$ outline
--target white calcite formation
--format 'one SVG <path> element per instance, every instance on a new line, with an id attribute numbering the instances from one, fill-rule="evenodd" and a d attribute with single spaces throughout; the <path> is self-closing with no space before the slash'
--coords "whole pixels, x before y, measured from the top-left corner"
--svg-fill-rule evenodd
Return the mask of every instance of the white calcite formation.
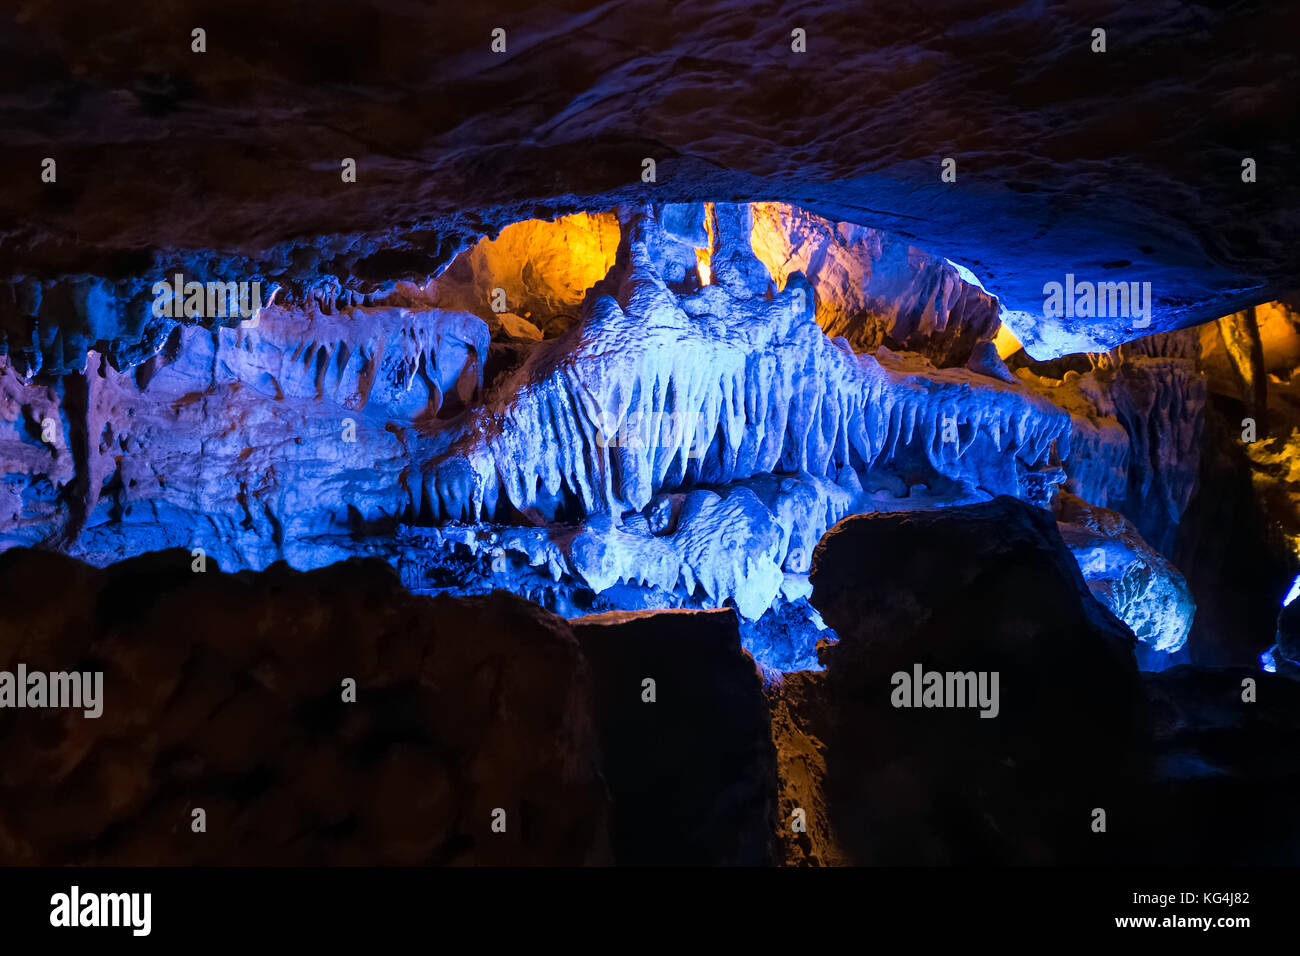
<path id="1" fill-rule="evenodd" d="M 1191 593 L 1182 574 L 1143 539 L 1131 522 L 1117 512 L 1093 506 L 1072 496 L 1066 496 L 1057 522 L 1062 536 L 1074 555 L 1093 594 L 1132 629 L 1140 641 L 1150 650 L 1171 653 L 1182 648 L 1191 627 L 1195 606 Z"/>
<path id="2" fill-rule="evenodd" d="M 733 284 L 717 261 L 745 257 L 747 246 L 720 244 L 714 263 L 719 282 L 693 295 L 674 295 L 659 275 L 643 234 L 633 239 L 623 275 L 603 294 L 592 294 L 580 324 L 545 349 L 534 352 L 502 389 L 453 436 L 442 435 L 423 444 L 419 497 L 413 488 L 412 511 L 433 520 L 493 520 L 503 504 L 545 520 L 578 506 L 583 513 L 640 511 L 664 487 L 735 482 L 759 474 L 800 471 L 833 479 L 847 469 L 866 475 L 876 464 L 908 456 L 936 477 L 992 494 L 1022 492 L 1017 470 L 1038 470 L 1069 454 L 1069 415 L 1030 390 L 960 369 L 936 370 L 922 359 L 855 354 L 846 342 L 827 339 L 815 321 L 813 290 L 796 274 L 781 294 L 748 278 L 768 274 L 748 252 L 753 269 L 732 266 Z M 654 220 L 642 218 L 636 229 L 655 230 Z"/>
<path id="3" fill-rule="evenodd" d="M 470 401 L 483 385 L 483 364 L 490 342 L 487 326 L 473 314 L 438 311 L 417 312 L 396 308 L 371 308 L 331 314 L 265 308 L 255 322 L 217 330 L 213 382 L 219 384 L 238 381 L 271 397 L 327 401 L 350 410 L 386 410 L 396 418 L 438 414 L 449 395 L 460 406 Z"/>
<path id="4" fill-rule="evenodd" d="M 405 528 L 404 539 L 425 555 L 458 550 L 480 567 L 486 582 L 522 582 L 527 596 L 574 617 L 584 609 L 571 594 L 575 584 L 597 596 L 620 584 L 652 589 L 667 606 L 719 607 L 731 602 L 745 619 L 758 620 L 780 597 L 796 599 L 808 596 L 807 577 L 813 547 L 830 526 L 863 505 L 850 489 L 804 474 L 781 477 L 761 476 L 717 491 L 704 489 L 658 495 L 644 513 L 635 513 L 618 522 L 610 514 L 595 514 L 576 525 L 536 527 L 466 525 L 455 521 L 440 528 Z M 408 585 L 421 589 L 424 564 L 418 555 L 407 561 Z"/>

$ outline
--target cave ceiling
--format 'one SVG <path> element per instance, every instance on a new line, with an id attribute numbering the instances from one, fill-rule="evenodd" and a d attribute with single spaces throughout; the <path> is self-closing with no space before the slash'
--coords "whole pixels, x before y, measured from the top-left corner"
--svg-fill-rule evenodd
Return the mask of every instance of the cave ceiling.
<path id="1" fill-rule="evenodd" d="M 27 342 L 38 311 L 31 301 L 89 277 L 107 282 L 105 296 L 129 298 L 173 268 L 216 280 L 259 277 L 291 290 L 331 282 L 363 292 L 438 274 L 456 253 L 514 221 L 649 202 L 784 200 L 827 217 L 889 231 L 963 267 L 1001 302 L 1004 318 L 1035 358 L 1107 349 L 1132 338 L 1207 321 L 1298 288 L 1295 92 L 1300 85 L 1297 8 L 1252 1 L 1224 10 L 1176 2 L 874 4 L 870 5 L 652 2 L 461 5 L 331 2 L 223 3 L 16 5 L 0 33 L 0 156 L 6 187 L 0 196 L 0 333 Z M 1044 318 L 1044 286 L 1067 277 L 1151 285 L 1149 326 L 1116 316 Z M 115 337 L 112 320 L 41 314 L 40 322 L 81 322 L 90 342 Z M 356 159 L 356 182 L 341 181 L 344 158 Z M 46 157 L 57 160 L 57 181 L 41 181 Z M 956 182 L 941 181 L 943 159 L 955 159 Z M 1106 52 L 1092 52 L 1096 28 L 1106 30 Z M 205 53 L 192 50 L 194 28 L 205 30 Z M 491 50 L 496 28 L 505 29 L 505 53 Z M 1255 182 L 1243 182 L 1244 159 L 1255 160 Z M 655 159 L 655 182 L 642 181 L 646 158 Z M 804 30 L 806 52 L 792 50 L 794 30 Z"/>

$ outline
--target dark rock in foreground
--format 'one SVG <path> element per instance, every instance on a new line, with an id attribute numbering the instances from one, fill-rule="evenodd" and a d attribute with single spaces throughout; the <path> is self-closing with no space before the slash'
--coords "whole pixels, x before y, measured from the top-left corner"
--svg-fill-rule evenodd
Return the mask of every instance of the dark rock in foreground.
<path id="1" fill-rule="evenodd" d="M 596 677 L 597 722 L 613 804 L 611 834 L 615 854 L 620 864 L 764 864 L 774 861 L 776 765 L 768 710 L 754 662 L 741 647 L 736 614 L 729 610 L 709 611 L 617 612 L 578 619 L 570 622 Z M 654 681 L 655 702 L 647 702 L 646 678 Z"/>
<path id="2" fill-rule="evenodd" d="M 278 564 L 261 573 L 194 572 L 187 551 L 156 552 L 100 570 L 55 553 L 15 549 L 0 555 L 0 671 L 103 671 L 102 716 L 88 719 L 81 709 L 0 709 L 0 864 L 265 865 L 682 863 L 764 865 L 775 860 L 775 759 L 767 707 L 755 663 L 741 647 L 733 611 L 609 614 L 570 623 L 506 591 L 470 598 L 413 596 L 385 563 L 357 559 L 303 574 Z M 205 810 L 206 833 L 192 831 L 195 808 Z M 355 703 L 344 700 L 343 680 L 356 680 Z M 643 702 L 645 677 L 655 681 L 655 702 Z M 492 828 L 497 810 L 505 810 L 505 832 Z"/>
<path id="3" fill-rule="evenodd" d="M 841 522 L 821 542 L 814 556 L 812 601 L 841 640 L 821 651 L 826 673 L 802 677 L 785 691 L 797 749 L 825 762 L 820 791 L 784 792 L 782 812 L 792 814 L 792 799 L 817 799 L 829 830 L 810 854 L 869 864 L 1066 863 L 1110 858 L 1134 822 L 1120 809 L 1138 787 L 1144 744 L 1144 705 L 1131 632 L 1094 599 L 1048 514 L 1005 496 L 985 504 L 935 511 L 852 517 Z M 923 672 L 984 674 L 992 705 L 977 707 L 899 707 L 894 674 L 912 675 L 918 664 Z M 1093 832 L 1098 809 L 1106 811 L 1106 833 Z"/>
<path id="4" fill-rule="evenodd" d="M 841 638 L 818 648 L 826 671 L 789 673 L 764 691 L 731 610 L 617 613 L 567 621 L 504 592 L 473 598 L 413 597 L 383 562 L 355 560 L 304 574 L 277 565 L 261 573 L 193 572 L 188 552 L 157 552 L 100 570 L 61 555 L 17 548 L 0 556 L 0 671 L 103 671 L 102 716 L 88 719 L 80 709 L 0 708 L 0 864 L 743 864 L 1287 864 L 1300 857 L 1300 833 L 1277 801 L 1300 786 L 1300 684 L 1255 670 L 1182 667 L 1139 677 L 1131 633 L 1091 595 L 1048 513 L 1006 497 L 982 505 L 844 519 L 826 536 L 813 558 L 813 602 Z M 924 685 L 904 696 L 896 674 L 912 677 L 919 672 L 971 673 L 973 697 L 954 701 L 955 683 L 942 685 L 943 706 L 925 706 Z M 344 702 L 343 680 L 356 680 L 356 702 Z M 198 808 L 205 811 L 205 833 L 191 827 Z M 505 832 L 492 829 L 496 810 L 505 810 Z"/>
<path id="5" fill-rule="evenodd" d="M 605 789 L 599 775 L 590 672 L 565 621 L 511 594 L 462 599 L 413 597 L 383 562 L 355 560 L 305 574 L 277 565 L 259 574 L 193 573 L 186 551 L 156 552 L 100 571 L 66 557 L 16 548 L 0 556 L 0 669 L 103 670 L 103 714 L 90 720 L 79 710 L 0 710 L 0 864 L 578 864 L 608 861 Z M 355 704 L 344 702 L 343 680 L 356 680 Z M 206 813 L 206 832 L 192 832 L 195 808 Z M 505 810 L 505 833 L 491 828 L 496 809 Z"/>

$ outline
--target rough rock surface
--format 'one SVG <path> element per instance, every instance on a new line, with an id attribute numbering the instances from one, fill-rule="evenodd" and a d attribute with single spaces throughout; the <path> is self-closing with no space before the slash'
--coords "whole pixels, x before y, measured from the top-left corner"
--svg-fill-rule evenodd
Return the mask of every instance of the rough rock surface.
<path id="1" fill-rule="evenodd" d="M 1294 121 L 1292 95 L 1300 76 L 1294 8 L 1255 0 L 1220 10 L 1171 2 L 1128 4 L 1091 0 L 1063 6 L 981 0 L 935 9 L 819 2 L 792 12 L 711 0 L 677 18 L 650 1 L 539 7 L 524 2 L 437 10 L 336 2 L 259 3 L 199 0 L 180 12 L 166 4 L 143 11 L 113 3 L 24 6 L 0 28 L 7 96 L 0 112 L 5 143 L 0 277 L 10 283 L 0 325 L 13 348 L 60 334 L 71 357 L 112 338 L 142 340 L 144 356 L 158 343 L 143 306 L 149 282 L 181 265 L 202 280 L 264 278 L 289 290 L 332 287 L 361 294 L 436 273 L 459 250 L 514 221 L 640 201 L 789 200 L 836 221 L 885 229 L 932 253 L 966 265 L 1001 302 L 1022 342 L 1039 358 L 1075 351 L 1102 351 L 1138 334 L 1216 318 L 1298 286 Z M 1089 280 L 1151 281 L 1154 307 L 1148 329 L 1110 317 L 1051 320 L 1042 317 L 1043 285 L 1071 273 Z M 57 182 L 41 182 L 45 157 L 58 160 Z M 957 182 L 941 181 L 941 161 L 955 158 Z M 206 52 L 194 53 L 190 29 L 206 29 Z M 357 182 L 340 177 L 344 157 L 357 160 Z M 492 52 L 492 30 L 507 30 L 506 51 Z M 1244 158 L 1256 160 L 1257 182 L 1242 182 Z M 1093 52 L 1093 30 L 1107 30 L 1106 53 Z M 646 157 L 658 160 L 654 182 L 641 180 Z M 805 30 L 806 52 L 795 52 L 792 30 Z"/>
<path id="2" fill-rule="evenodd" d="M 56 546 L 100 564 L 163 547 L 201 548 L 227 566 L 259 568 L 281 558 L 304 570 L 363 552 L 350 538 L 368 522 L 390 527 L 405 506 L 402 490 L 407 432 L 454 413 L 480 391 L 488 329 L 475 315 L 430 311 L 349 309 L 341 315 L 289 312 L 265 309 L 255 328 L 175 329 L 169 347 L 133 372 L 118 372 L 92 351 L 85 375 L 68 375 L 47 385 L 24 376 L 0 356 L 0 452 L 6 474 L 0 489 L 0 548 L 18 544 Z"/>
<path id="3" fill-rule="evenodd" d="M 1300 528 L 1294 507 L 1256 488 L 1269 488 L 1269 473 L 1255 471 L 1249 446 L 1241 441 L 1244 411 L 1239 402 L 1211 394 L 1202 435 L 1198 489 L 1181 523 L 1172 559 L 1184 574 L 1198 604 L 1183 662 L 1208 666 L 1256 666 L 1275 638 L 1277 612 L 1300 564 L 1282 527 Z"/>
<path id="4" fill-rule="evenodd" d="M 1116 416 L 1129 436 L 1130 453 L 1125 511 L 1143 535 L 1157 550 L 1170 551 L 1180 521 L 1196 488 L 1200 442 L 1206 396 L 1205 380 L 1196 367 L 1195 336 L 1191 336 L 1192 349 L 1184 353 L 1176 344 L 1171 354 L 1163 349 L 1177 342 L 1181 336 L 1151 337 L 1124 347 L 1124 357 L 1109 388 Z"/>
<path id="5" fill-rule="evenodd" d="M 1160 654 L 1171 654 L 1183 647 L 1191 628 L 1196 605 L 1181 573 L 1141 537 L 1132 523 L 1116 512 L 1092 506 L 1074 496 L 1063 493 L 1058 500 L 1057 517 L 1058 529 L 1077 562 L 1093 595 L 1131 628 L 1141 644 L 1138 658 L 1146 666 Z"/>
<path id="6" fill-rule="evenodd" d="M 805 841 L 804 854 L 862 864 L 1055 863 L 1104 858 L 1109 849 L 1091 830 L 1094 808 L 1116 807 L 1138 785 L 1145 733 L 1142 697 L 1131 632 L 1092 596 L 1049 515 L 1022 502 L 1004 496 L 987 503 L 937 511 L 848 517 L 818 545 L 812 575 L 814 604 L 840 637 L 821 652 L 827 670 L 788 687 L 786 716 L 793 715 L 794 733 L 777 736 L 784 778 L 794 763 L 803 792 L 787 786 L 782 795 L 781 819 L 790 822 L 794 798 L 803 799 L 810 826 L 826 827 Z M 936 672 L 998 672 L 997 717 L 981 718 L 977 708 L 907 708 L 894 706 L 896 672 L 912 674 L 915 665 Z"/>
<path id="7" fill-rule="evenodd" d="M 781 12 L 711 0 L 666 17 L 657 3 L 439 10 L 360 3 L 165 3 L 145 11 L 96 1 L 0 14 L 0 175 L 0 616 L 0 650 L 97 660 L 145 690 L 101 725 L 3 713 L 0 731 L 17 757 L 0 775 L 0 855 L 12 860 L 180 860 L 187 792 L 237 829 L 220 862 L 584 861 L 607 858 L 589 709 L 600 707 L 614 803 L 614 851 L 638 859 L 757 862 L 767 853 L 753 673 L 735 641 L 754 652 L 764 674 L 821 666 L 771 683 L 785 856 L 807 862 L 1092 860 L 1076 798 L 1123 791 L 1142 724 L 1120 626 L 1088 592 L 1136 633 L 1140 666 L 1262 659 L 1282 677 L 1300 674 L 1299 603 L 1274 615 L 1300 562 L 1300 314 L 1286 294 L 1300 286 L 1300 193 L 1295 184 L 1296 9 L 1249 0 L 1219 11 L 1181 3 L 948 4 L 937 10 L 820 2 Z M 1147 687 L 1173 717 L 1157 728 L 1155 787 L 1116 798 L 1115 831 L 1155 861 L 1215 808 L 1266 820 L 1265 784 L 1293 790 L 1294 767 L 1265 768 L 1269 751 L 1295 752 L 1290 686 L 1266 680 L 1259 712 L 1242 719 L 1216 672 L 1184 671 Z M 907 655 L 919 660 L 992 659 L 1006 670 L 1000 717 L 891 709 L 870 691 Z M 693 739 L 681 725 L 660 741 L 603 684 L 585 692 L 574 628 L 611 680 L 648 660 L 691 688 L 692 722 L 714 704 L 709 679 L 737 708 Z M 153 284 L 180 270 L 188 279 L 260 282 L 264 307 L 252 317 L 155 314 Z M 1149 283 L 1150 314 L 1044 315 L 1048 282 Z M 496 784 L 529 793 L 510 840 L 479 843 L 439 808 L 482 805 Z M 357 554 L 383 557 L 413 589 L 481 598 L 409 597 L 378 564 L 310 573 L 191 574 L 192 547 L 228 568 L 316 567 Z M 368 681 L 356 724 L 320 722 L 336 651 Z M 527 711 L 444 720 L 425 665 L 464 688 L 461 711 L 514 688 Z M 479 741 L 489 777 L 457 763 L 461 736 L 499 717 L 518 741 L 551 730 L 517 765 L 492 733 Z M 491 590 L 505 587 L 567 617 L 617 609 L 734 607 L 734 611 L 566 623 Z M 654 781 L 665 783 L 689 825 L 656 830 Z M 185 549 L 95 570 L 25 545 L 108 563 L 165 546 Z M 663 753 L 666 740 L 695 743 L 688 781 Z M 740 788 L 711 797 L 710 753 Z M 450 626 L 479 633 L 485 645 L 446 651 Z M 1132 820 L 1175 802 L 1143 844 Z M 337 767 L 366 780 L 330 792 Z M 553 676 L 559 703 L 528 696 Z M 789 831 L 792 806 L 807 810 L 808 831 Z M 1220 840 L 1210 855 L 1258 859 Z M 398 830 L 414 789 L 426 800 Z M 1278 855 L 1298 845 L 1282 826 Z"/>
<path id="8" fill-rule="evenodd" d="M 775 861 L 776 764 L 768 708 L 753 660 L 742 650 L 736 616 L 732 610 L 708 611 L 618 612 L 584 617 L 570 622 L 596 679 L 596 724 L 603 753 L 602 771 L 611 791 L 611 842 L 620 864 L 765 865 Z"/>
<path id="9" fill-rule="evenodd" d="M 188 552 L 160 552 L 98 570 L 65 556 L 16 548 L 0 556 L 0 670 L 103 670 L 103 714 L 89 720 L 79 711 L 6 709 L 0 713 L 0 741 L 7 756 L 0 774 L 0 864 L 326 864 L 582 864 L 610 862 L 591 673 L 566 622 L 511 595 L 462 599 L 411 597 L 383 562 L 352 561 L 302 575 L 279 566 L 262 573 L 194 573 Z M 195 808 L 206 810 L 206 833 L 192 832 Z M 356 703 L 343 702 L 343 680 L 356 680 Z M 496 808 L 506 810 L 506 832 L 491 829 Z"/>
<path id="10" fill-rule="evenodd" d="M 830 338 L 843 338 L 858 352 L 871 352 L 883 344 L 893 350 L 922 352 L 939 366 L 960 365 L 968 359 L 977 341 L 992 339 L 1000 325 L 998 300 L 964 278 L 953 264 L 930 256 L 898 237 L 851 223 L 834 223 L 787 203 L 755 203 L 753 241 L 755 252 L 782 288 L 791 274 L 800 273 L 812 284 L 817 300 L 816 319 Z"/>
<path id="11" fill-rule="evenodd" d="M 15 548 L 0 556 L 0 669 L 103 669 L 103 716 L 88 720 L 78 711 L 5 709 L 0 715 L 0 862 L 11 864 L 420 864 L 618 863 L 759 864 L 1066 862 L 1285 864 L 1300 851 L 1300 831 L 1276 812 L 1276 795 L 1300 785 L 1300 686 L 1253 669 L 1174 668 L 1138 681 L 1125 628 L 1091 597 L 1046 513 L 1006 496 L 984 504 L 932 512 L 849 517 L 818 548 L 813 596 L 843 637 L 821 647 L 827 671 L 789 673 L 763 690 L 731 611 L 610 614 L 566 622 L 508 594 L 459 599 L 410 596 L 382 562 L 354 560 L 303 575 L 279 565 L 260 573 L 195 572 L 187 552 L 160 552 L 99 569 L 57 554 Z M 997 718 L 981 719 L 974 709 L 894 709 L 892 669 L 998 670 Z M 343 702 L 341 673 L 357 680 L 356 703 Z M 1106 834 L 1091 832 L 1095 807 L 1108 810 Z M 507 809 L 507 832 L 491 832 L 494 808 Z M 192 830 L 195 808 L 206 810 L 206 833 Z"/>
<path id="12" fill-rule="evenodd" d="M 485 238 L 453 260 L 449 267 L 427 289 L 438 309 L 470 312 L 490 321 L 493 294 L 500 290 L 510 311 L 501 315 L 514 315 L 530 322 L 549 337 L 559 333 L 575 322 L 588 289 L 605 277 L 613 266 L 621 238 L 620 224 L 614 213 L 578 214 L 561 218 L 541 229 L 533 222 L 508 225 L 494 238 Z"/>
<path id="13" fill-rule="evenodd" d="M 1017 368 L 1016 377 L 1071 413 L 1074 453 L 1065 464 L 1067 490 L 1096 505 L 1121 511 L 1157 550 L 1170 554 L 1180 522 L 1197 487 L 1206 394 L 1205 376 L 1200 373 L 1197 333 L 1150 336 L 1107 355 L 1087 356 L 1090 368 L 1084 373 L 1068 368 L 1044 376 L 1025 366 Z"/>
<path id="14" fill-rule="evenodd" d="M 1189 645 L 1192 663 L 1246 665 L 1257 661 L 1273 642 L 1275 618 L 1300 569 L 1300 476 L 1295 465 L 1300 455 L 1300 381 L 1294 374 L 1300 352 L 1300 313 L 1294 298 L 1229 315 L 1200 329 L 1200 365 L 1209 395 L 1199 457 L 1199 488 L 1181 528 L 1172 558 L 1186 574 L 1201 607 Z M 1271 665 L 1283 670 L 1280 658 Z"/>

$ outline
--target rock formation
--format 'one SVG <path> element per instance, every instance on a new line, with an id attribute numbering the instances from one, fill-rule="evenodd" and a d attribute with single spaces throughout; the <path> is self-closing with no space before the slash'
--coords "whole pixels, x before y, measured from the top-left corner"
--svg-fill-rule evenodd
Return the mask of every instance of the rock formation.
<path id="1" fill-rule="evenodd" d="M 583 617 L 570 622 L 596 679 L 595 721 L 601 741 L 603 774 L 612 792 L 611 839 L 616 860 L 628 864 L 761 865 L 776 861 L 776 760 L 767 705 L 753 660 L 742 650 L 734 611 L 617 612 Z"/>
<path id="2" fill-rule="evenodd" d="M 1049 516 L 1022 502 L 1004 496 L 990 502 L 945 511 L 859 516 L 842 521 L 821 543 L 813 560 L 813 602 L 840 639 L 822 651 L 826 672 L 804 677 L 785 712 L 795 728 L 790 751 L 816 755 L 821 765 L 815 775 L 790 774 L 781 812 L 788 820 L 796 806 L 816 806 L 823 846 L 816 855 L 859 864 L 1052 863 L 1101 859 L 1089 825 L 1095 808 L 1113 807 L 1139 785 L 1142 776 L 1145 708 L 1128 628 L 1094 599 Z M 996 678 L 990 700 L 974 700 L 974 682 L 961 702 L 922 699 L 920 686 L 901 695 L 899 676 L 918 672 Z"/>
<path id="3" fill-rule="evenodd" d="M 516 226 L 458 258 L 443 283 L 401 289 L 369 305 L 266 303 L 249 318 L 209 330 L 178 316 L 159 351 L 127 370 L 91 350 L 85 375 L 31 374 L 0 358 L 9 465 L 0 523 L 4 543 L 57 548 L 100 564 L 157 548 L 182 547 L 233 567 L 262 568 L 279 559 L 305 570 L 356 555 L 385 557 L 416 591 L 477 593 L 506 587 L 568 617 L 614 610 L 737 607 L 745 644 L 769 670 L 815 666 L 814 645 L 830 632 L 807 600 L 810 555 L 824 533 L 845 515 L 953 506 L 1008 493 L 1047 507 L 1061 484 L 1096 505 L 1116 507 L 1168 539 L 1196 483 L 1186 446 L 1198 438 L 1202 396 L 1191 359 L 1140 354 L 1062 379 L 1003 362 L 994 344 L 996 303 L 955 269 L 870 230 L 833 224 L 790 206 L 715 203 L 623 210 L 617 251 L 611 254 L 608 216 L 536 225 L 534 244 Z M 1128 598 L 1109 602 L 1161 655 L 1181 648 L 1191 614 Z M 601 274 L 572 317 L 573 278 Z M 497 291 L 528 316 L 495 310 Z M 516 255 L 536 245 L 539 258 L 519 267 Z"/>
<path id="4" fill-rule="evenodd" d="M 99 712 L 6 708 L 0 730 L 11 758 L 0 776 L 0 855 L 7 864 L 350 864 L 1036 862 L 1287 862 L 1299 838 L 1269 819 L 1276 788 L 1290 785 L 1300 724 L 1292 681 L 1246 669 L 1175 668 L 1138 682 L 1131 633 L 1093 597 L 1048 515 L 1008 496 L 979 506 L 848 518 L 818 548 L 813 597 L 841 638 L 821 645 L 826 671 L 794 671 L 763 687 L 730 611 L 623 612 L 565 621 L 506 593 L 465 599 L 410 596 L 383 562 L 355 560 L 305 574 L 281 566 L 229 576 L 180 552 L 162 552 L 98 569 L 60 555 L 19 548 L 0 556 L 0 674 L 97 670 L 104 676 Z M 998 673 L 993 696 L 948 708 L 899 705 L 897 675 L 922 671 Z M 1104 839 L 1091 827 L 1098 804 L 1109 813 Z M 904 538 L 906 561 L 878 543 Z M 1189 831 L 1215 833 L 1213 844 L 1187 842 Z"/>
<path id="5" fill-rule="evenodd" d="M 1092 506 L 1069 494 L 1063 495 L 1057 514 L 1058 529 L 1081 569 L 1094 596 L 1132 629 L 1146 653 L 1139 655 L 1143 663 L 1181 649 L 1190 631 L 1195 605 L 1183 575 L 1163 556 L 1143 540 L 1132 523 L 1116 512 Z"/>
<path id="6" fill-rule="evenodd" d="M 158 552 L 100 570 L 59 555 L 14 548 L 0 556 L 0 668 L 12 673 L 19 662 L 50 671 L 95 668 L 104 673 L 102 717 L 88 720 L 76 711 L 6 710 L 0 732 L 10 757 L 0 778 L 0 863 L 155 865 L 591 864 L 611 861 L 605 823 L 609 799 L 600 771 L 591 674 L 565 622 L 513 596 L 462 599 L 412 597 L 382 561 L 349 561 L 303 575 L 279 565 L 260 574 L 195 573 L 188 552 Z M 492 829 L 497 810 L 504 811 L 504 832 Z"/>

